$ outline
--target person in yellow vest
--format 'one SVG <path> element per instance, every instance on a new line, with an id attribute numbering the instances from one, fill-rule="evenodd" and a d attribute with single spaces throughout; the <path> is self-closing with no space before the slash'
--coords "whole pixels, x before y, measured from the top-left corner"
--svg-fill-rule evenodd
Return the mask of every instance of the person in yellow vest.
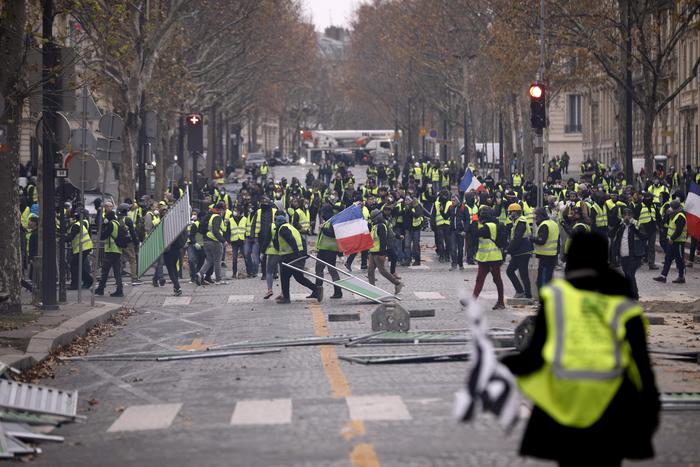
<path id="1" fill-rule="evenodd" d="M 478 237 L 478 245 L 475 257 L 478 264 L 478 268 L 473 293 L 474 298 L 478 298 L 483 287 L 486 276 L 490 273 L 497 288 L 498 298 L 493 310 L 505 309 L 504 298 L 504 292 L 500 269 L 503 262 L 503 255 L 501 250 L 496 244 L 498 228 L 498 223 L 492 208 L 487 205 L 480 210 L 479 217 L 480 221 L 477 233 Z"/>
<path id="2" fill-rule="evenodd" d="M 515 376 L 521 391 L 534 402 L 534 406 L 521 442 L 520 455 L 553 460 L 562 465 L 591 466 L 620 466 L 623 459 L 648 459 L 654 456 L 652 437 L 658 426 L 659 397 L 647 349 L 646 336 L 647 323 L 641 307 L 632 300 L 628 281 L 607 266 L 607 239 L 596 234 L 584 233 L 573 237 L 570 257 L 565 270 L 566 279 L 554 280 L 540 291 L 541 305 L 536 317 L 531 342 L 522 353 L 504 358 L 503 362 Z"/>
<path id="3" fill-rule="evenodd" d="M 583 210 L 579 207 L 574 207 L 572 210 L 572 219 L 570 223 L 564 223 L 563 226 L 567 234 L 567 238 L 565 242 L 564 254 L 568 255 L 572 238 L 576 233 L 583 232 L 591 232 L 590 226 L 584 217 Z"/>
<path id="4" fill-rule="evenodd" d="M 209 268 L 213 265 L 216 284 L 226 284 L 222 277 L 221 266 L 221 259 L 223 251 L 224 235 L 224 228 L 223 215 L 226 209 L 225 203 L 219 202 L 206 220 L 207 228 L 207 232 L 204 238 L 204 242 L 203 247 L 205 256 L 205 260 L 196 277 L 196 282 L 198 286 L 203 284 L 203 279 Z"/>
<path id="5" fill-rule="evenodd" d="M 404 286 L 404 284 L 386 269 L 386 259 L 388 254 L 389 242 L 388 237 L 389 233 L 383 213 L 379 209 L 375 209 L 370 212 L 371 230 L 373 245 L 369 250 L 368 267 L 368 279 L 371 285 L 376 285 L 375 271 L 378 269 L 381 275 L 394 285 L 394 294 L 398 295 Z"/>
<path id="6" fill-rule="evenodd" d="M 547 212 L 545 208 L 537 208 L 535 211 L 535 220 L 537 227 L 531 240 L 534 247 L 534 253 L 538 259 L 537 286 L 539 289 L 551 281 L 557 261 L 559 238 L 559 225 L 554 221 L 549 219 Z"/>
<path id="7" fill-rule="evenodd" d="M 231 246 L 232 268 L 232 279 L 237 279 L 238 263 L 239 256 L 243 256 L 246 229 L 247 225 L 247 217 L 243 215 L 239 208 L 235 207 L 228 221 L 228 238 Z"/>
<path id="8" fill-rule="evenodd" d="M 292 276 L 300 284 L 312 290 L 309 298 L 315 298 L 320 303 L 323 297 L 323 288 L 317 286 L 312 282 L 299 270 L 304 268 L 304 260 L 298 260 L 306 254 L 299 231 L 290 224 L 284 214 L 277 214 L 275 218 L 276 229 L 272 242 L 276 251 L 279 255 L 280 267 L 281 267 L 280 276 L 282 295 L 276 298 L 277 304 L 291 304 L 289 287 Z M 294 269 L 284 266 L 293 262 Z"/>
<path id="9" fill-rule="evenodd" d="M 261 184 L 263 185 L 267 183 L 267 179 L 269 174 L 269 167 L 267 161 L 265 161 L 260 167 Z"/>
<path id="10" fill-rule="evenodd" d="M 670 203 L 669 223 L 667 231 L 667 237 L 664 262 L 660 275 L 654 278 L 655 281 L 665 283 L 672 262 L 675 261 L 679 277 L 671 282 L 678 284 L 685 284 L 685 262 L 683 249 L 687 239 L 687 220 L 679 199 L 675 198 Z"/>
<path id="11" fill-rule="evenodd" d="M 421 261 L 420 240 L 422 227 L 425 219 L 423 207 L 420 204 L 418 198 L 412 197 L 407 195 L 405 201 L 406 207 L 404 216 L 405 234 L 405 261 L 402 265 L 407 266 L 411 265 L 411 256 L 413 259 L 413 266 L 421 266 Z"/>
<path id="12" fill-rule="evenodd" d="M 434 223 L 436 231 L 436 245 L 438 258 L 441 263 L 450 261 L 451 243 L 450 228 L 451 216 L 455 213 L 450 209 L 453 204 L 449 197 L 449 191 L 444 187 L 439 193 L 438 197 L 434 203 L 433 208 Z"/>
<path id="13" fill-rule="evenodd" d="M 104 256 L 102 264 L 101 275 L 98 286 L 95 290 L 95 294 L 103 296 L 106 283 L 110 270 L 113 270 L 116 284 L 116 291 L 110 294 L 111 297 L 123 297 L 123 289 L 121 269 L 121 258 L 122 250 L 117 244 L 117 239 L 119 232 L 119 224 L 114 211 L 106 211 L 101 233 L 101 238 L 104 242 Z"/>
<path id="14" fill-rule="evenodd" d="M 529 222 L 522 214 L 522 207 L 517 203 L 511 203 L 508 207 L 508 214 L 512 223 L 509 238 L 509 244 L 507 250 L 511 257 L 510 262 L 506 270 L 506 274 L 513 285 L 516 292 L 514 298 L 532 298 L 528 268 L 533 249 L 530 239 L 531 235 L 531 227 Z M 520 274 L 520 280 L 516 274 L 516 271 Z"/>
<path id="15" fill-rule="evenodd" d="M 71 282 L 67 289 L 70 290 L 77 290 L 80 285 L 78 281 L 79 275 L 79 269 L 82 268 L 82 284 L 83 288 L 91 288 L 93 281 L 89 259 L 92 252 L 93 244 L 90 236 L 88 219 L 86 214 L 80 227 L 80 210 L 73 211 L 70 229 L 66 236 L 66 241 L 70 243 L 71 249 L 70 267 L 71 275 Z M 82 242 L 82 265 L 79 260 Z"/>
<path id="16" fill-rule="evenodd" d="M 638 206 L 635 215 L 638 222 L 638 230 L 642 232 L 646 239 L 646 259 L 650 270 L 656 270 L 660 267 L 655 263 L 656 253 L 657 225 L 657 215 L 655 206 L 653 204 L 653 195 L 647 192 L 643 192 L 641 202 Z"/>
<path id="17" fill-rule="evenodd" d="M 204 234 L 200 231 L 204 229 L 202 226 L 205 217 L 203 213 L 200 214 L 199 209 L 192 209 L 191 221 L 188 227 L 188 237 L 187 252 L 190 275 L 190 283 L 196 283 L 196 277 L 197 273 L 205 261 L 205 256 L 203 250 Z"/>

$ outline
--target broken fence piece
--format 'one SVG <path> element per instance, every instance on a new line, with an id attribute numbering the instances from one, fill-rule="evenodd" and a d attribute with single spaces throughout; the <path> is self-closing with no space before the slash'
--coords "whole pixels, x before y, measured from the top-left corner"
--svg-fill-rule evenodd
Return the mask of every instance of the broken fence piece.
<path id="1" fill-rule="evenodd" d="M 470 356 L 470 352 L 453 352 L 451 353 L 419 354 L 392 354 L 374 355 L 342 355 L 338 357 L 342 360 L 365 365 L 378 364 L 397 364 L 420 363 L 435 363 L 440 362 L 463 361 L 468 360 Z M 514 348 L 495 349 L 497 353 L 509 353 L 515 350 Z"/>
<path id="2" fill-rule="evenodd" d="M 65 417 L 70 419 L 85 418 L 77 416 L 78 391 L 67 391 L 45 386 L 21 383 L 0 378 L 0 407 L 8 409 L 53 416 Z"/>
<path id="3" fill-rule="evenodd" d="M 672 410 L 676 411 L 681 410 L 700 410 L 700 393 L 695 392 L 691 393 L 662 393 L 660 398 L 662 410 Z"/>
<path id="4" fill-rule="evenodd" d="M 274 353 L 281 352 L 281 348 L 276 349 L 272 348 L 270 349 L 265 349 L 241 351 L 217 352 L 201 352 L 184 355 L 169 356 L 159 357 L 154 360 L 159 361 L 163 361 L 184 360 L 189 359 L 212 358 L 234 356 L 252 355 L 259 354 Z"/>

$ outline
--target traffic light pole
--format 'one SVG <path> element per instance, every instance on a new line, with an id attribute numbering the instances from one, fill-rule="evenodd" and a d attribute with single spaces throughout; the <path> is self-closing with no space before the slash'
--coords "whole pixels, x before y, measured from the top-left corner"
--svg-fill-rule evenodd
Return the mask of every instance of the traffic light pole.
<path id="1" fill-rule="evenodd" d="M 542 178 L 543 166 L 543 128 L 539 128 L 535 130 L 535 142 L 533 150 L 533 154 L 535 166 L 535 184 L 537 188 L 537 207 L 543 207 L 543 182 Z"/>

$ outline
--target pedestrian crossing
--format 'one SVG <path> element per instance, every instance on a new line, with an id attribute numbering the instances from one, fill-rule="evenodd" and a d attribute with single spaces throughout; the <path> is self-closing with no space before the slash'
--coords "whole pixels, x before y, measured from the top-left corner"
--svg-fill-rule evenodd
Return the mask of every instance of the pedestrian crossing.
<path id="1" fill-rule="evenodd" d="M 302 401 L 294 401 L 289 398 L 277 398 L 279 399 L 241 400 L 233 403 L 233 409 L 228 424 L 235 427 L 244 427 L 277 425 L 282 426 L 292 424 L 295 418 L 295 404 L 306 404 Z M 413 419 L 408 407 L 401 396 L 395 395 L 364 395 L 345 397 L 345 406 L 338 404 L 339 413 L 354 421 L 380 422 L 387 421 L 409 421 Z M 183 407 L 183 403 L 165 403 L 161 404 L 138 405 L 127 407 L 107 429 L 107 433 L 152 431 L 168 429 L 173 425 Z"/>

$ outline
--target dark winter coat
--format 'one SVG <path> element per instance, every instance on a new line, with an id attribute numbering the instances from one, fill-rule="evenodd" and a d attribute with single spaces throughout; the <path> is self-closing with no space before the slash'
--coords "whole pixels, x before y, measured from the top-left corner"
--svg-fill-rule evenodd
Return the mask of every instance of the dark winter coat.
<path id="1" fill-rule="evenodd" d="M 642 257 L 646 256 L 646 241 L 647 237 L 646 233 L 641 232 L 635 225 L 629 225 L 628 244 L 630 256 L 637 257 Z M 613 244 L 613 251 L 617 253 L 620 251 L 621 244 L 625 227 L 624 221 L 614 229 Z"/>
<path id="2" fill-rule="evenodd" d="M 626 324 L 627 340 L 630 344 L 632 356 L 640 372 L 643 388 L 640 393 L 626 375 L 621 386 L 602 417 L 590 427 L 582 429 L 563 426 L 538 407 L 534 407 L 524 434 L 520 451 L 521 455 L 557 460 L 577 465 L 601 465 L 600 460 L 643 459 L 654 457 L 652 437 L 658 426 L 659 398 L 647 350 L 645 329 L 641 318 L 632 318 Z M 535 328 L 530 346 L 520 354 L 504 358 L 504 362 L 515 375 L 525 375 L 535 372 L 543 365 L 542 350 L 547 338 L 547 328 L 543 305 L 537 313 Z M 596 291 L 608 295 L 622 295 L 630 297 L 631 293 L 627 280 L 616 272 L 609 270 L 596 277 L 585 277 L 569 280 L 576 289 Z"/>

